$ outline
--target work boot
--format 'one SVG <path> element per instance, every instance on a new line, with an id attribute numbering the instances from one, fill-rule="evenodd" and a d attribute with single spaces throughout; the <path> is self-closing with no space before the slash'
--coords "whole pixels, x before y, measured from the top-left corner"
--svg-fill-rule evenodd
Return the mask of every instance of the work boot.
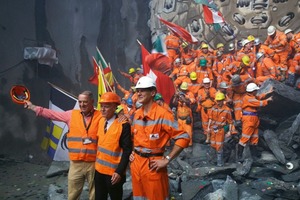
<path id="1" fill-rule="evenodd" d="M 209 163 L 215 165 L 216 163 L 215 161 L 216 157 L 215 159 L 216 155 L 216 150 L 212 147 L 210 146 L 207 152 L 207 158 Z"/>
<path id="2" fill-rule="evenodd" d="M 238 144 L 237 147 L 237 160 L 236 158 L 237 162 L 242 162 L 243 160 L 243 155 L 244 147 L 242 145 Z"/>
<path id="3" fill-rule="evenodd" d="M 253 159 L 259 159 L 261 155 L 261 152 L 258 150 L 257 145 L 250 145 L 250 149 L 251 155 Z"/>
<path id="4" fill-rule="evenodd" d="M 220 167 L 224 166 L 223 153 L 223 151 L 219 151 L 218 153 L 217 151 L 217 166 Z"/>

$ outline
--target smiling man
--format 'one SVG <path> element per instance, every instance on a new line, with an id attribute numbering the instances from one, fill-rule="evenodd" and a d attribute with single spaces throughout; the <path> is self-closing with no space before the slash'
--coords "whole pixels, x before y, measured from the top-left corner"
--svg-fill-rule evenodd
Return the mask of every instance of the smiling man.
<path id="1" fill-rule="evenodd" d="M 101 118 L 99 122 L 98 137 L 98 141 L 97 156 L 95 168 L 96 169 L 95 176 L 95 200 L 106 200 L 109 193 L 110 199 L 115 200 L 122 200 L 123 190 L 122 186 L 126 180 L 125 173 L 129 160 L 130 155 L 132 150 L 132 145 L 130 129 L 130 124 L 126 121 L 122 120 L 118 120 L 116 113 L 117 106 L 120 104 L 120 98 L 116 93 L 108 92 L 101 95 L 100 101 L 101 107 L 101 111 L 103 118 Z"/>
<path id="2" fill-rule="evenodd" d="M 92 92 L 88 91 L 84 91 L 78 95 L 78 101 L 80 110 L 76 109 L 63 112 L 58 112 L 32 104 L 30 101 L 25 101 L 24 107 L 33 111 L 39 116 L 49 119 L 65 122 L 69 126 L 69 131 L 67 135 L 70 163 L 68 175 L 68 199 L 72 200 L 79 199 L 86 179 L 87 180 L 89 189 L 89 200 L 95 200 L 95 186 L 94 181 L 95 165 L 97 146 L 97 134 L 99 121 L 101 117 L 101 112 L 94 109 L 94 100 Z"/>
<path id="3" fill-rule="evenodd" d="M 167 164 L 178 155 L 182 150 L 188 146 L 190 139 L 188 134 L 182 130 L 178 130 L 178 123 L 174 119 L 173 114 L 157 104 L 154 100 L 154 97 L 157 91 L 155 82 L 151 77 L 144 76 L 139 79 L 136 86 L 136 90 L 138 97 L 138 102 L 144 105 L 136 111 L 132 125 L 132 131 L 134 150 L 131 157 L 131 170 L 133 189 L 133 199 L 147 199 L 156 200 L 169 199 L 169 187 L 167 171 Z M 169 155 L 164 156 L 165 147 L 170 138 L 175 139 L 175 144 Z"/>

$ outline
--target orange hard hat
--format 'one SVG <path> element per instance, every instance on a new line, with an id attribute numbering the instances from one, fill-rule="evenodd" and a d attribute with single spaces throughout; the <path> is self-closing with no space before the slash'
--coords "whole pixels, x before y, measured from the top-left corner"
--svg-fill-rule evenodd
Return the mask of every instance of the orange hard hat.
<path id="1" fill-rule="evenodd" d="M 114 103 L 119 104 L 121 103 L 120 98 L 116 93 L 112 92 L 107 92 L 101 95 L 99 103 Z"/>
<path id="2" fill-rule="evenodd" d="M 11 89 L 10 91 L 10 95 L 12 99 L 13 102 L 19 104 L 23 104 L 25 103 L 24 100 L 28 100 L 29 102 L 30 98 L 30 94 L 29 90 L 24 86 L 22 85 L 14 85 Z"/>

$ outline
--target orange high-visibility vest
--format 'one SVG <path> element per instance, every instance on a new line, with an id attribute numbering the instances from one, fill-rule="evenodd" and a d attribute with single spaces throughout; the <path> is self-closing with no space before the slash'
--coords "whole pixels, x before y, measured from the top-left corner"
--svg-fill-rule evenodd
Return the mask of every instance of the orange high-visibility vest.
<path id="1" fill-rule="evenodd" d="M 122 149 L 119 145 L 119 142 L 122 131 L 122 124 L 126 123 L 124 122 L 118 122 L 118 119 L 115 119 L 111 126 L 107 131 L 108 132 L 104 133 L 104 127 L 106 119 L 105 118 L 101 118 L 99 122 L 98 139 L 98 146 L 97 157 L 95 167 L 96 170 L 100 173 L 112 176 L 113 174 L 117 168 L 120 162 L 123 150 Z"/>
<path id="2" fill-rule="evenodd" d="M 67 135 L 68 140 L 69 156 L 70 160 L 77 161 L 86 161 L 91 162 L 96 160 L 97 142 L 97 134 L 99 119 L 100 119 L 102 115 L 101 115 L 100 111 L 95 110 L 92 119 L 91 117 L 91 122 L 86 124 L 87 128 L 88 126 L 88 131 L 86 128 L 83 121 L 84 120 L 80 110 L 73 110 L 71 116 L 69 131 Z M 86 144 L 84 144 L 84 141 L 91 141 Z"/>

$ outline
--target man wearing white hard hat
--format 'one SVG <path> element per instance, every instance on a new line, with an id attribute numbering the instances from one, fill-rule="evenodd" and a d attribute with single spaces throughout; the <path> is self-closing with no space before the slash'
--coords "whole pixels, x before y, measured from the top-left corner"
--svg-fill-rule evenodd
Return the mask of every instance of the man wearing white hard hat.
<path id="1" fill-rule="evenodd" d="M 142 104 L 140 108 L 136 110 L 132 124 L 133 152 L 130 158 L 131 164 L 130 164 L 132 179 L 133 195 L 133 199 L 169 199 L 169 187 L 167 166 L 184 148 L 188 147 L 190 140 L 189 135 L 183 130 L 178 129 L 178 123 L 174 118 L 173 114 L 157 104 L 154 100 L 156 93 L 156 85 L 154 80 L 148 76 L 144 76 L 139 79 L 136 85 L 136 91 L 138 95 L 138 102 Z M 164 155 L 166 146 L 169 139 L 176 140 L 172 150 L 168 155 Z"/>
<path id="2" fill-rule="evenodd" d="M 198 96 L 197 94 L 198 100 L 198 106 L 197 110 L 200 111 L 202 126 L 204 134 L 207 136 L 206 143 L 209 143 L 210 141 L 210 137 L 207 131 L 209 118 L 208 117 L 208 112 L 215 104 L 214 97 L 215 99 L 216 89 L 213 87 L 211 87 L 211 80 L 207 77 L 203 79 L 203 88 L 201 88 L 198 92 Z"/>
<path id="3" fill-rule="evenodd" d="M 278 65 L 280 65 L 280 69 L 282 72 L 283 74 L 286 70 L 287 72 L 287 62 L 289 51 L 289 44 L 287 40 L 287 36 L 282 32 L 278 30 L 276 30 L 275 26 L 269 26 L 267 30 L 268 35 L 266 40 L 265 40 L 264 44 L 275 50 L 275 54 L 277 54 L 279 58 L 278 62 L 274 60 L 274 62 Z"/>
<path id="4" fill-rule="evenodd" d="M 242 47 L 243 45 L 242 49 L 240 49 L 237 53 L 237 61 L 241 61 L 243 56 L 248 55 L 250 59 L 251 63 L 253 63 L 255 59 L 255 56 L 252 48 L 251 41 L 247 40 L 249 39 L 244 39 L 242 42 Z"/>
<path id="5" fill-rule="evenodd" d="M 238 161 L 242 161 L 242 156 L 244 147 L 248 144 L 250 144 L 250 149 L 252 154 L 257 153 L 257 149 L 256 148 L 259 140 L 258 129 L 260 121 L 258 115 L 258 108 L 265 106 L 269 103 L 268 102 L 272 100 L 272 96 L 264 100 L 260 100 L 258 98 L 256 95 L 259 88 L 255 83 L 249 83 L 246 88 L 246 92 L 247 92 L 243 98 L 242 109 L 242 133 L 241 137 L 239 141 L 238 150 L 237 155 L 238 153 Z M 265 94 L 264 95 L 265 98 L 265 95 L 272 92 L 272 88 L 270 91 Z M 260 97 L 260 99 L 264 98 Z"/>
<path id="6" fill-rule="evenodd" d="M 170 75 L 168 76 L 172 79 L 175 80 L 177 78 L 180 68 L 182 64 L 182 62 L 180 58 L 176 58 L 174 62 L 173 63 L 173 69 Z"/>

